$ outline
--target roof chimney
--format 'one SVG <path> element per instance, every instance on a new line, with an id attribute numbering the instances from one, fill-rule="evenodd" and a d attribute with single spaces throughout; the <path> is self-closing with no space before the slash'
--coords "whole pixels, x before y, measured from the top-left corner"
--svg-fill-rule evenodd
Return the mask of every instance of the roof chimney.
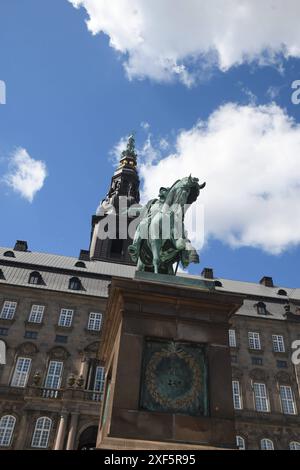
<path id="1" fill-rule="evenodd" d="M 205 279 L 214 279 L 214 275 L 213 270 L 212 268 L 204 268 L 201 274 Z"/>
<path id="2" fill-rule="evenodd" d="M 84 261 L 90 261 L 90 254 L 88 250 L 81 250 L 79 256 L 79 260 Z"/>
<path id="3" fill-rule="evenodd" d="M 269 277 L 265 276 L 260 280 L 260 284 L 265 286 L 268 287 L 274 287 L 273 281 L 272 277 Z"/>
<path id="4" fill-rule="evenodd" d="M 23 241 L 17 240 L 15 244 L 14 249 L 16 251 L 27 252 L 28 250 L 28 246 L 27 241 Z"/>

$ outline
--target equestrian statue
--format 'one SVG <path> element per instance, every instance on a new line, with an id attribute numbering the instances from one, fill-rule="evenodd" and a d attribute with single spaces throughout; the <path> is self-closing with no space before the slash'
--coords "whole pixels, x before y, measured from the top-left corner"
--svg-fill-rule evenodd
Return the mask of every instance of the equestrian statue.
<path id="1" fill-rule="evenodd" d="M 183 268 L 187 268 L 190 263 L 199 263 L 199 256 L 196 250 L 193 248 L 185 230 L 184 221 L 185 214 L 190 205 L 196 201 L 202 189 L 206 186 L 207 183 L 199 184 L 199 179 L 189 176 L 176 181 L 170 188 L 160 187 L 158 199 L 150 200 L 142 210 L 140 214 L 140 221 L 137 227 L 132 245 L 129 246 L 128 251 L 133 261 L 137 263 L 137 267 L 138 271 L 149 271 L 158 274 L 164 274 L 175 275 L 180 262 Z M 177 262 L 176 271 L 172 266 Z"/>

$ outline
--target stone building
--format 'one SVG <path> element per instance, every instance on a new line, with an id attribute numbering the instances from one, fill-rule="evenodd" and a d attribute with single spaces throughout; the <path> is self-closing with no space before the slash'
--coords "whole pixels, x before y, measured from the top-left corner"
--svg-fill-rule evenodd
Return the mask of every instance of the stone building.
<path id="1" fill-rule="evenodd" d="M 117 202 L 119 196 L 127 197 L 130 205 L 139 202 L 139 184 L 133 138 L 131 138 L 112 179 L 110 190 L 92 221 L 90 250 L 81 250 L 78 258 L 31 252 L 25 241 L 17 241 L 13 248 L 0 248 L 0 343 L 5 344 L 6 361 L 0 360 L 0 449 L 87 449 L 95 446 L 103 389 L 104 371 L 97 359 L 111 277 L 133 278 L 135 270 L 127 254 L 128 241 L 118 231 L 116 240 L 99 240 L 97 236 L 100 222 L 113 206 L 120 218 Z M 240 449 L 300 449 L 300 422 L 299 365 L 292 363 L 293 343 L 300 339 L 300 289 L 291 289 L 274 286 L 272 278 L 264 277 L 258 284 L 215 278 L 212 269 L 205 268 L 199 278 L 214 280 L 216 290 L 244 295 L 243 307 L 232 317 L 228 345 L 231 351 L 232 365 L 233 402 L 235 409 L 237 444 Z"/>

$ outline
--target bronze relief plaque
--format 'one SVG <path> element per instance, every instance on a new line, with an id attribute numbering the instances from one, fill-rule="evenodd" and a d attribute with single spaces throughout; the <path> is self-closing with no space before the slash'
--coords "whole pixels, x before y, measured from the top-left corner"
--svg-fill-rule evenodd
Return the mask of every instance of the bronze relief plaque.
<path id="1" fill-rule="evenodd" d="M 206 353 L 204 345 L 193 343 L 148 339 L 145 341 L 140 407 L 148 411 L 165 412 L 179 414 L 184 414 L 194 416 L 208 416 L 207 368 Z"/>

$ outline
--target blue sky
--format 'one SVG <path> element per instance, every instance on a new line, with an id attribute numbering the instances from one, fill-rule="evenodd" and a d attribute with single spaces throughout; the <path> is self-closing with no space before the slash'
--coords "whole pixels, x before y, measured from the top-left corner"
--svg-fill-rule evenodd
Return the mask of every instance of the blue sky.
<path id="1" fill-rule="evenodd" d="M 297 222 L 300 218 L 297 187 L 293 177 L 298 177 L 298 164 L 300 108 L 291 102 L 291 83 L 300 78 L 297 36 L 286 40 L 292 51 L 287 58 L 278 48 L 278 56 L 267 58 L 264 50 L 252 60 L 251 53 L 247 61 L 239 58 L 240 50 L 230 57 L 224 53 L 218 63 L 206 55 L 204 61 L 202 38 L 195 38 L 199 50 L 191 60 L 188 52 L 179 54 L 178 59 L 190 76 L 149 66 L 161 52 L 155 48 L 158 41 L 148 28 L 144 35 L 152 40 L 150 58 L 127 40 L 126 32 L 116 37 L 114 32 L 129 20 L 125 15 L 106 27 L 107 34 L 92 35 L 85 22 L 92 0 L 86 2 L 86 8 L 77 9 L 67 0 L 40 1 L 36 0 L 2 0 L 0 7 L 0 80 L 5 81 L 7 89 L 6 105 L 0 105 L 0 174 L 1 246 L 12 246 L 16 239 L 27 239 L 31 250 L 77 256 L 81 248 L 89 248 L 90 220 L 100 200 L 106 194 L 114 168 L 111 151 L 134 128 L 141 155 L 141 175 L 147 179 L 143 187 L 144 198 L 156 195 L 158 180 L 155 176 L 169 166 L 181 162 L 180 171 L 189 173 L 191 168 L 195 176 L 205 180 L 215 192 L 207 193 L 207 198 L 223 200 L 224 189 L 242 199 L 244 184 L 234 187 L 232 172 L 236 165 L 228 154 L 223 157 L 229 159 L 218 184 L 220 164 L 213 151 L 203 155 L 198 162 L 196 153 L 191 164 L 190 148 L 218 149 L 221 137 L 226 135 L 223 120 L 229 115 L 236 122 L 245 110 L 250 110 L 254 118 L 245 117 L 246 126 L 267 113 L 268 120 L 264 130 L 254 129 L 249 138 L 249 162 L 254 154 L 260 159 L 257 148 L 251 150 L 252 137 L 258 135 L 261 140 L 260 151 L 270 152 L 269 166 L 274 173 L 264 175 L 270 198 L 275 198 L 274 180 L 283 178 L 283 186 L 295 189 L 286 197 L 284 205 L 270 205 L 269 213 L 257 206 L 260 226 L 270 224 L 270 244 L 261 240 L 268 237 L 268 229 L 249 235 L 250 228 L 257 223 L 255 211 L 245 192 L 245 211 L 249 213 L 251 225 L 239 220 L 239 242 L 231 241 L 235 227 L 232 221 L 226 227 L 226 211 L 221 225 L 215 205 L 205 201 L 205 209 L 209 222 L 206 243 L 201 252 L 201 266 L 194 266 L 191 272 L 198 272 L 205 266 L 212 266 L 217 276 L 257 282 L 264 275 L 271 275 L 278 285 L 299 287 L 298 265 L 300 260 L 300 230 Z M 19 149 L 25 149 L 32 160 L 44 162 L 48 174 L 31 201 L 6 182 L 13 170 L 12 161 Z M 253 169 L 249 169 L 249 179 L 261 178 L 262 182 L 255 188 L 258 193 L 265 183 L 259 167 L 257 176 Z M 274 128 L 268 140 L 264 140 L 264 135 L 269 133 L 271 115 L 280 120 L 281 125 L 271 124 Z M 273 145 L 283 151 L 284 157 L 277 156 L 272 160 Z M 240 218 L 241 210 L 229 205 L 226 210 Z M 271 45 L 276 44 L 276 23 L 269 39 Z M 194 126 L 200 121 L 206 123 L 206 130 L 202 132 Z M 284 225 L 287 229 L 278 242 L 277 235 Z M 219 110 L 219 115 L 208 126 L 208 119 Z M 290 0 L 292 19 L 297 4 Z M 162 149 L 159 144 L 163 138 L 170 146 Z M 243 141 L 247 131 L 237 126 Z M 149 142 L 156 161 L 149 158 Z M 245 52 L 250 45 L 241 39 Z M 234 110 L 226 108 L 227 103 L 234 103 Z M 159 32 L 163 35 L 165 30 L 163 23 Z M 144 129 L 141 123 L 148 123 L 149 127 Z M 278 215 L 274 220 L 274 206 Z M 157 4 L 153 3 L 153 16 Z"/>

